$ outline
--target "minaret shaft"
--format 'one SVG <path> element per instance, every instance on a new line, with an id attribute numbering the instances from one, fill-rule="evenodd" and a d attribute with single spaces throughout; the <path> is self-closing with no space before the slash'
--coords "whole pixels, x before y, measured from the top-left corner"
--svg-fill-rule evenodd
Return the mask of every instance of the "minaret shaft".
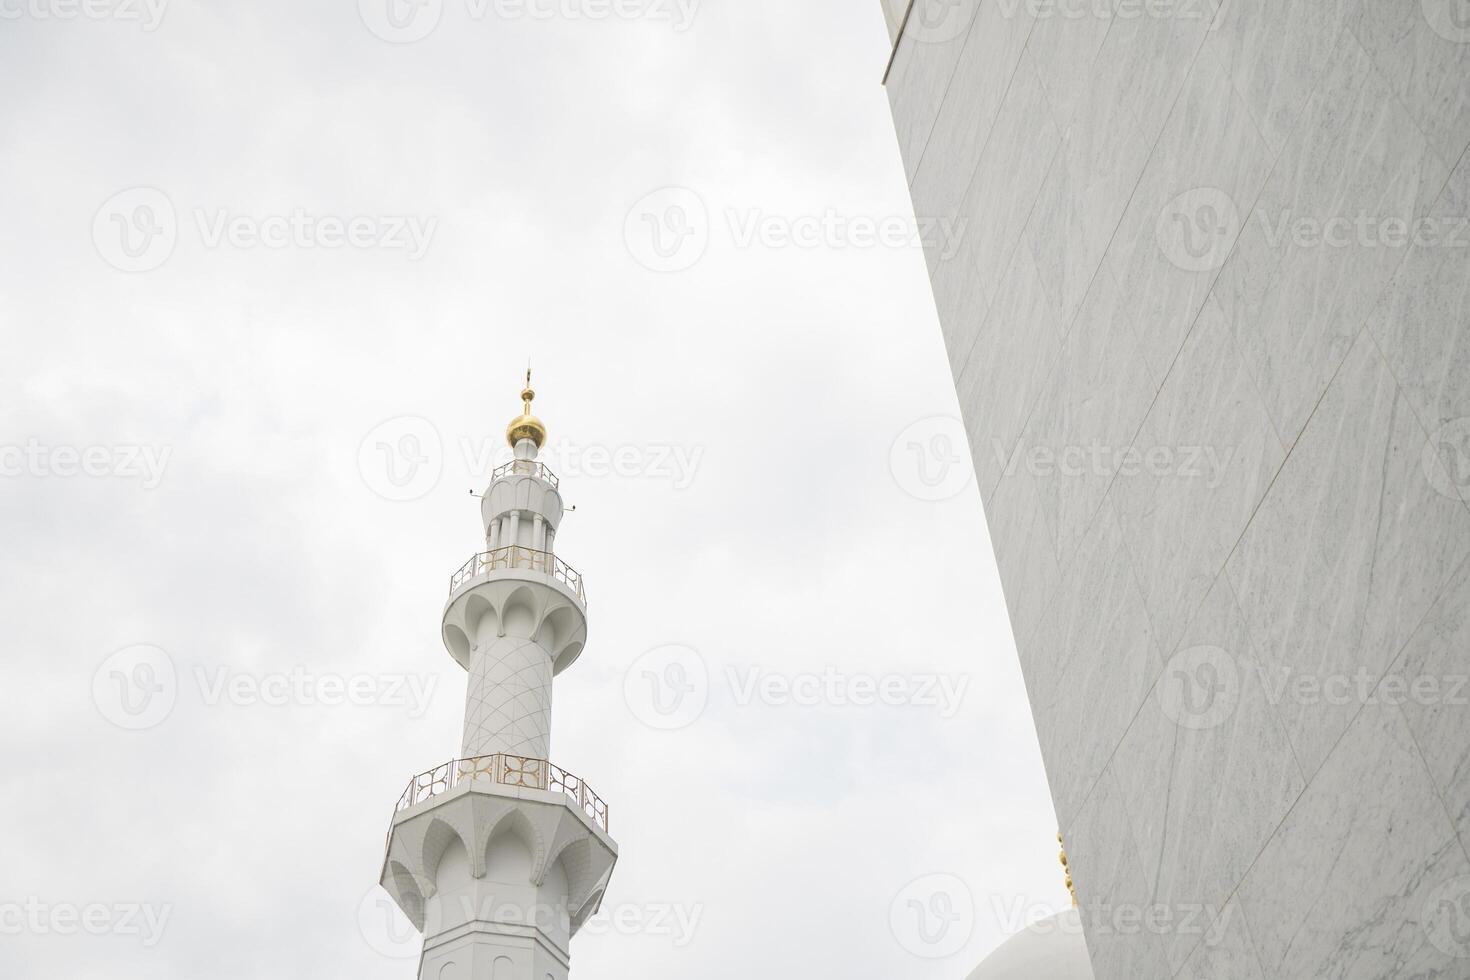
<path id="1" fill-rule="evenodd" d="M 530 637 L 512 635 L 498 636 L 491 635 L 475 645 L 471 653 L 468 681 L 461 757 L 467 759 L 502 753 L 534 759 L 549 759 L 553 677 L 552 654 Z"/>

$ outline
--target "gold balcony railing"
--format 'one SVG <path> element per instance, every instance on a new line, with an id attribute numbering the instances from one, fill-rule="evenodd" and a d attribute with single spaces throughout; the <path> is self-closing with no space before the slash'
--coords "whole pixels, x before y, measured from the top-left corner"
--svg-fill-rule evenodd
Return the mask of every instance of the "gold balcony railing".
<path id="1" fill-rule="evenodd" d="M 581 574 L 553 554 L 518 545 L 513 545 L 475 555 L 451 577 L 450 590 L 451 595 L 473 579 L 497 570 L 518 569 L 543 573 L 565 585 L 575 593 L 584 606 L 586 602 L 584 582 Z"/>
<path id="2" fill-rule="evenodd" d="M 417 804 L 449 791 L 467 780 L 483 780 L 503 786 L 529 788 L 561 793 L 575 802 L 594 823 L 607 833 L 609 825 L 608 806 L 584 781 L 548 761 L 506 754 L 494 754 L 465 760 L 453 760 L 413 778 L 398 802 L 395 812 L 401 812 Z"/>
<path id="3" fill-rule="evenodd" d="M 538 461 L 515 459 L 495 469 L 492 473 L 492 482 L 506 476 L 513 475 L 522 475 L 536 477 L 547 483 L 554 489 L 559 488 L 559 478 L 547 467 Z"/>

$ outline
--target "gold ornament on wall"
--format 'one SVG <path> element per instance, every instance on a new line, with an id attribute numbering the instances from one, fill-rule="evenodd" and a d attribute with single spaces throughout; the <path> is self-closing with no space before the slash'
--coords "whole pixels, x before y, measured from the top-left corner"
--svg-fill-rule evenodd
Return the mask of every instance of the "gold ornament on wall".
<path id="1" fill-rule="evenodd" d="M 1060 847 L 1059 858 L 1060 863 L 1064 870 L 1066 886 L 1071 896 L 1073 908 L 1077 907 L 1077 897 L 1063 841 L 1063 836 L 1059 830 L 1057 836 L 1057 840 Z"/>

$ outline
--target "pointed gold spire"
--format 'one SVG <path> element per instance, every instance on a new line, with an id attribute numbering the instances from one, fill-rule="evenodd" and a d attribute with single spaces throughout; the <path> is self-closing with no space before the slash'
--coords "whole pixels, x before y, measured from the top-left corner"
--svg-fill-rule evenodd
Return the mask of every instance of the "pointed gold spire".
<path id="1" fill-rule="evenodd" d="M 1059 855 L 1059 861 L 1064 870 L 1066 886 L 1071 896 L 1073 908 L 1077 908 L 1077 896 L 1069 866 L 1068 860 L 1063 841 L 1063 836 L 1059 830 L 1057 837 L 1058 844 L 1061 848 Z"/>
<path id="2" fill-rule="evenodd" d="M 523 413 L 511 421 L 507 429 L 507 440 L 513 449 L 521 439 L 531 439 L 538 449 L 543 446 L 547 437 L 546 427 L 531 411 L 532 402 L 536 395 L 531 386 L 531 371 L 528 367 L 526 374 L 526 384 L 520 394 L 523 402 Z"/>

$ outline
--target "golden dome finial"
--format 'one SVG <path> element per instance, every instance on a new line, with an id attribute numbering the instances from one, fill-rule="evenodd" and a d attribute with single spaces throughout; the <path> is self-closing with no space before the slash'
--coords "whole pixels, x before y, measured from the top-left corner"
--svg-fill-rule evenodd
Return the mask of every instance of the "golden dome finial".
<path id="1" fill-rule="evenodd" d="M 1066 886 L 1071 896 L 1073 908 L 1077 908 L 1077 897 L 1063 841 L 1063 836 L 1059 830 L 1057 837 L 1058 844 L 1061 848 L 1059 855 L 1059 861 L 1064 870 Z"/>
<path id="2" fill-rule="evenodd" d="M 531 404 L 535 397 L 535 393 L 531 386 L 531 371 L 528 367 L 526 374 L 526 384 L 520 394 L 523 402 L 523 414 L 512 420 L 507 429 L 507 440 L 513 449 L 522 439 L 531 439 L 538 449 L 543 446 L 547 437 L 546 427 L 531 411 Z"/>

